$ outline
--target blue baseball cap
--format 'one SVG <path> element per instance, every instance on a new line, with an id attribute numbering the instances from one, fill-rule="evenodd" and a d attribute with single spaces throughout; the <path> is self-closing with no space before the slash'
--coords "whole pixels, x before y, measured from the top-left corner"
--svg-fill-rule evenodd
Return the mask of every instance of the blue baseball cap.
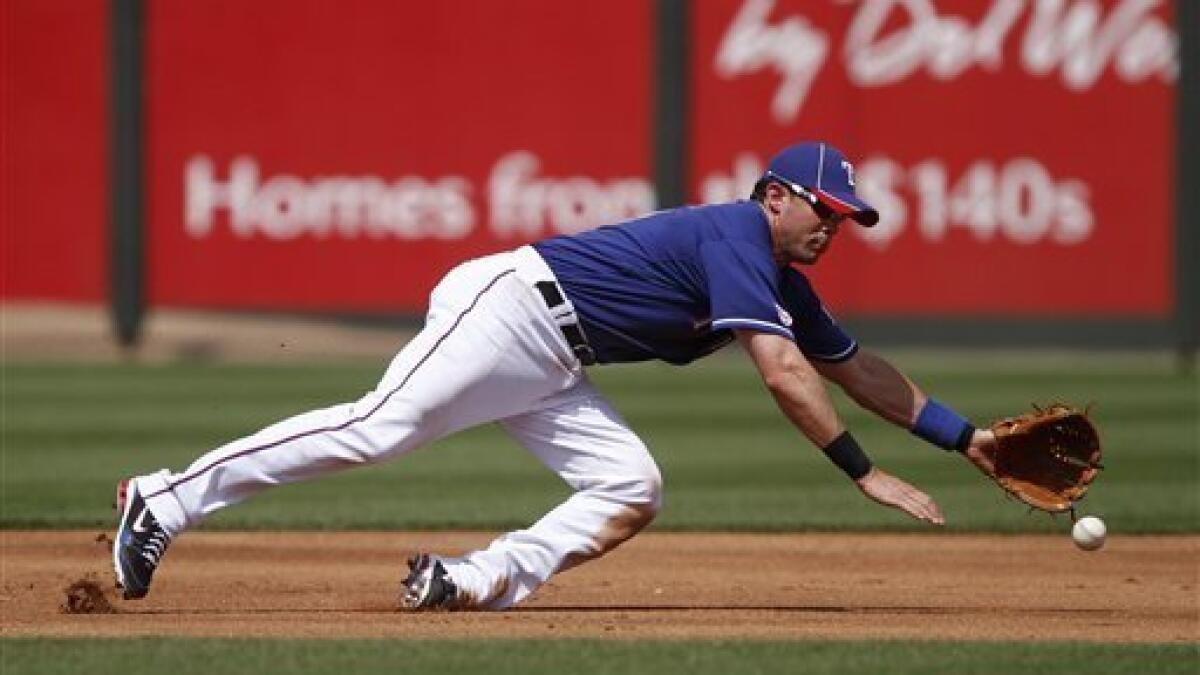
<path id="1" fill-rule="evenodd" d="M 880 220 L 877 210 L 855 195 L 854 167 L 837 148 L 822 142 L 805 142 L 787 147 L 772 158 L 762 179 L 773 179 L 784 184 L 797 194 L 814 204 L 819 202 L 837 213 L 846 215 L 865 226 L 873 226 Z"/>

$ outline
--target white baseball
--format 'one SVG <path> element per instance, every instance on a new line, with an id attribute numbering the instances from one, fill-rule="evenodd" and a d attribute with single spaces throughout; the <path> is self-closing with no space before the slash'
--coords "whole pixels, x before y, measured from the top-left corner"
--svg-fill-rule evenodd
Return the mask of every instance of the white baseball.
<path id="1" fill-rule="evenodd" d="M 1106 539 L 1107 529 L 1103 520 L 1095 516 L 1085 516 L 1076 521 L 1072 530 L 1072 537 L 1076 546 L 1085 551 L 1094 551 L 1103 547 Z"/>

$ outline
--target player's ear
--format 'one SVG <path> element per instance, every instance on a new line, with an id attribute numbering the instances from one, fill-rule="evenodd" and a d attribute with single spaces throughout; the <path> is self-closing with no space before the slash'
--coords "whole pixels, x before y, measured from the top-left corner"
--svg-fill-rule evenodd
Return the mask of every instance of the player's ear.
<path id="1" fill-rule="evenodd" d="M 778 183 L 774 182 L 770 182 L 766 185 L 763 197 L 763 204 L 770 213 L 777 214 L 783 211 L 790 196 L 788 190 Z"/>

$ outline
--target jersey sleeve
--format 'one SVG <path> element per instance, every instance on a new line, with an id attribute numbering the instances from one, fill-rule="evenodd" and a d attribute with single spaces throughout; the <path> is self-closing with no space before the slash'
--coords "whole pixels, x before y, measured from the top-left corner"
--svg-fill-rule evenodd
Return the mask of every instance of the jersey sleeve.
<path id="1" fill-rule="evenodd" d="M 700 250 L 709 288 L 712 330 L 745 329 L 776 334 L 795 340 L 787 314 L 783 312 L 778 299 L 777 272 L 770 260 L 761 260 L 761 254 L 753 246 L 735 241 L 722 240 L 705 243 Z"/>
<path id="2" fill-rule="evenodd" d="M 793 316 L 793 329 L 798 347 L 811 360 L 834 363 L 845 361 L 853 356 L 858 351 L 858 343 L 844 331 L 821 301 L 805 276 L 790 268 L 785 274 L 781 291 L 787 309 Z"/>

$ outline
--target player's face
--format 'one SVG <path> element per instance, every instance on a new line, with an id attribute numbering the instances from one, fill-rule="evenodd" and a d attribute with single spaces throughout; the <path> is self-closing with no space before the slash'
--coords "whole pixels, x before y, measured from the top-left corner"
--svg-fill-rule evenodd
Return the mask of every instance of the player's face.
<path id="1" fill-rule="evenodd" d="M 771 186 L 778 187 L 779 192 L 774 194 L 769 187 L 765 206 L 772 221 L 772 235 L 777 261 L 781 264 L 799 263 L 804 264 L 814 264 L 829 247 L 845 217 L 827 210 L 819 205 L 815 208 L 804 198 L 779 186 Z"/>

